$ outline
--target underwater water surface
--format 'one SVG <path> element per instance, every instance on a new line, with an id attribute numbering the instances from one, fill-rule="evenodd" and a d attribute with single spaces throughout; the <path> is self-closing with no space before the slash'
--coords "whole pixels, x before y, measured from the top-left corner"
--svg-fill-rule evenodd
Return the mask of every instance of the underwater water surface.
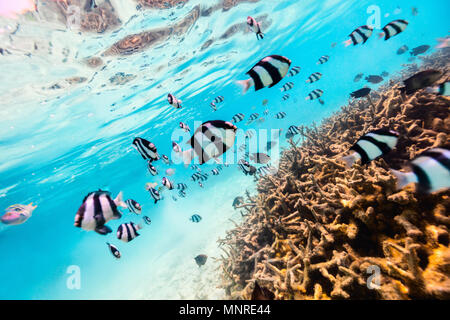
<path id="1" fill-rule="evenodd" d="M 405 44 L 411 49 L 428 44 L 430 54 L 450 29 L 448 0 L 423 1 L 309 0 L 302 1 L 288 0 L 235 1 L 226 6 L 231 1 L 191 0 L 169 8 L 137 7 L 138 1 L 128 0 L 95 1 L 100 8 L 114 7 L 117 20 L 111 19 L 102 30 L 87 30 L 63 19 L 51 0 L 37 2 L 37 10 L 33 7 L 12 14 L 7 0 L 0 0 L 0 69 L 0 211 L 15 203 L 37 205 L 30 219 L 19 226 L 0 225 L 1 276 L 0 299 L 223 299 L 226 292 L 219 287 L 221 272 L 218 259 L 222 253 L 216 242 L 243 217 L 232 206 L 233 200 L 247 191 L 254 192 L 256 184 L 252 176 L 243 175 L 235 160 L 216 175 L 210 173 L 218 165 L 212 161 L 199 167 L 210 175 L 201 188 L 191 177 L 195 171 L 172 159 L 173 163 L 154 162 L 160 174 L 153 176 L 147 171 L 147 164 L 132 146 L 134 137 L 144 137 L 155 144 L 159 153 L 173 158 L 172 141 L 178 141 L 183 148 L 190 134 L 179 133 L 179 121 L 188 124 L 193 132 L 204 121 L 220 119 L 230 121 L 236 113 L 245 113 L 245 120 L 235 124 L 241 130 L 254 129 L 266 139 L 282 128 L 279 144 L 272 150 L 272 157 L 289 145 L 283 135 L 290 126 L 318 123 L 348 103 L 350 93 L 368 84 L 373 90 L 389 81 L 389 75 L 379 84 L 353 80 L 358 73 L 366 75 L 394 74 L 411 58 L 410 52 L 398 55 L 397 50 Z M 122 208 L 123 218 L 107 222 L 113 231 L 106 236 L 74 227 L 74 219 L 84 197 L 99 188 L 110 191 L 114 198 L 122 190 L 125 199 L 134 199 L 142 205 L 142 215 L 137 215 Z M 285 56 L 302 69 L 298 75 L 284 79 L 276 86 L 243 94 L 236 81 L 248 78 L 245 73 L 261 59 L 274 54 Z M 169 180 L 187 184 L 186 197 L 180 197 L 176 190 L 162 190 L 163 199 L 155 204 L 145 185 L 156 181 L 159 187 L 168 168 L 176 170 Z M 140 236 L 128 243 L 121 242 L 115 235 L 118 225 L 131 221 L 141 224 L 144 214 L 153 221 L 139 230 Z M 373 23 L 376 29 L 366 44 L 346 47 L 343 43 L 356 27 Z M 410 23 L 405 31 L 389 40 L 378 39 L 379 28 L 396 19 L 406 19 Z M 247 15 L 261 22 L 264 39 L 259 40 L 246 26 Z M 127 45 L 135 50 L 116 50 L 114 44 L 124 38 L 140 33 L 141 39 L 128 41 Z M 314 89 L 323 89 L 322 103 L 304 100 Z M 168 92 L 182 100 L 182 108 L 177 109 L 167 103 Z M 115 260 L 105 242 L 116 245 L 123 256 Z M 208 255 L 208 262 L 199 268 L 194 259 L 199 253 Z M 314 71 L 324 74 L 319 81 L 310 84 L 305 81 Z M 265 121 L 245 124 L 252 113 L 258 113 Z M 215 112 L 209 104 L 218 96 L 225 97 Z M 86 1 L 62 1 L 80 7 L 84 13 Z M 279 89 L 289 80 L 295 84 L 291 90 L 283 92 Z M 189 219 L 195 213 L 202 217 L 201 223 L 193 223 Z M 325 54 L 330 60 L 322 65 L 316 63 Z M 274 116 L 283 110 L 287 116 L 279 120 Z M 74 272 L 80 275 L 77 285 L 73 287 Z M 138 45 L 149 32 L 147 45 Z"/>

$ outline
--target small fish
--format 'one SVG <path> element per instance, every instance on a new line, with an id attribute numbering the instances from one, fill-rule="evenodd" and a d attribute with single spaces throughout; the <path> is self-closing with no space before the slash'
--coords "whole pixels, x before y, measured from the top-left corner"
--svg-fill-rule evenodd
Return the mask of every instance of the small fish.
<path id="1" fill-rule="evenodd" d="M 258 113 L 254 113 L 250 115 L 249 120 L 252 121 L 253 121 L 259 118 L 259 114 Z"/>
<path id="2" fill-rule="evenodd" d="M 125 202 L 127 206 L 129 211 L 134 213 L 137 214 L 141 214 L 142 207 L 141 206 L 139 203 L 132 199 L 129 199 L 125 201 Z"/>
<path id="3" fill-rule="evenodd" d="M 142 225 L 136 225 L 132 222 L 128 222 L 130 223 L 125 223 L 120 225 L 117 230 L 117 237 L 118 239 L 123 241 L 124 242 L 129 242 L 139 236 L 138 230 L 142 229 Z"/>
<path id="4" fill-rule="evenodd" d="M 450 82 L 447 81 L 447 82 L 441 84 L 437 86 L 429 87 L 425 90 L 429 93 L 432 93 L 445 96 L 450 96 Z"/>
<path id="5" fill-rule="evenodd" d="M 150 194 L 154 200 L 155 202 L 154 201 L 155 205 L 160 199 L 161 201 L 161 197 L 159 191 L 152 187 L 148 189 L 148 190 Z"/>
<path id="6" fill-rule="evenodd" d="M 124 208 L 127 208 L 127 204 L 123 200 L 123 195 L 121 191 L 113 201 L 111 198 L 110 192 L 99 190 L 97 191 L 91 192 L 83 199 L 82 203 L 77 212 L 75 218 L 74 226 L 82 229 L 88 231 L 92 230 L 100 234 L 105 235 L 113 231 L 109 227 L 105 225 L 108 221 L 121 218 L 122 214 L 118 211 L 117 206 Z"/>
<path id="7" fill-rule="evenodd" d="M 265 110 L 264 110 L 263 114 L 266 115 L 270 114 L 269 113 L 269 110 L 267 109 Z"/>
<path id="8" fill-rule="evenodd" d="M 202 173 L 198 172 L 196 173 L 195 173 L 191 176 L 191 180 L 195 181 L 199 180 L 204 181 L 206 181 L 208 176 L 206 173 Z"/>
<path id="9" fill-rule="evenodd" d="M 288 71 L 292 61 L 285 57 L 277 55 L 271 55 L 266 57 L 261 60 L 246 73 L 252 78 L 236 82 L 243 87 L 243 91 L 244 95 L 253 85 L 255 88 L 255 92 L 265 87 L 269 87 L 270 88 L 279 83 L 286 75 Z"/>
<path id="10" fill-rule="evenodd" d="M 431 70 L 422 71 L 403 81 L 405 86 L 405 87 L 399 89 L 408 95 L 413 93 L 419 90 L 433 85 L 437 81 L 439 80 L 442 75 L 441 71 L 429 69 Z"/>
<path id="11" fill-rule="evenodd" d="M 254 153 L 250 155 L 250 159 L 256 163 L 261 164 L 267 164 L 272 159 L 267 154 L 263 153 Z"/>
<path id="12" fill-rule="evenodd" d="M 275 298 L 275 294 L 266 288 L 262 287 L 259 286 L 256 280 L 255 283 L 251 298 L 251 300 L 274 300 Z"/>
<path id="13" fill-rule="evenodd" d="M 256 173 L 261 177 L 262 176 L 275 174 L 278 170 L 273 166 L 269 165 L 271 164 L 267 164 L 264 166 L 262 166 L 258 168 Z"/>
<path id="14" fill-rule="evenodd" d="M 366 42 L 371 36 L 373 32 L 373 27 L 365 25 L 361 26 L 356 29 L 349 35 L 350 39 L 345 41 L 345 46 L 349 46 L 352 44 L 355 46 L 359 44 L 365 44 Z"/>
<path id="15" fill-rule="evenodd" d="M 223 169 L 222 165 L 218 165 L 216 168 L 218 169 L 216 170 L 222 171 Z"/>
<path id="16" fill-rule="evenodd" d="M 409 50 L 408 46 L 404 45 L 397 50 L 397 55 L 401 55 L 403 54 Z"/>
<path id="17" fill-rule="evenodd" d="M 305 81 L 308 83 L 312 83 L 317 81 L 321 79 L 322 75 L 322 74 L 318 72 L 314 72 L 316 73 L 311 74 L 307 80 Z"/>
<path id="18" fill-rule="evenodd" d="M 282 98 L 283 101 L 285 101 L 289 99 L 290 97 L 290 95 L 289 94 L 285 94 Z"/>
<path id="19" fill-rule="evenodd" d="M 248 163 L 248 161 L 242 159 L 238 161 L 238 168 L 246 175 L 253 175 L 257 170 L 256 168 Z"/>
<path id="20" fill-rule="evenodd" d="M 168 178 L 164 177 L 163 177 L 162 181 L 162 185 L 164 185 L 168 190 L 172 190 L 174 189 L 174 185 L 173 184 Z"/>
<path id="21" fill-rule="evenodd" d="M 331 45 L 331 48 L 335 48 L 337 45 L 336 41 L 335 43 L 334 41 Z"/>
<path id="22" fill-rule="evenodd" d="M 380 75 L 381 77 L 385 77 L 389 76 L 389 73 L 385 71 L 383 71 Z"/>
<path id="23" fill-rule="evenodd" d="M 190 127 L 186 124 L 182 122 L 180 122 L 179 125 L 179 127 L 185 131 L 186 132 L 190 132 Z"/>
<path id="24" fill-rule="evenodd" d="M 266 99 L 265 98 L 262 102 L 262 105 L 265 106 L 268 104 L 268 100 Z"/>
<path id="25" fill-rule="evenodd" d="M 157 153 L 157 149 L 155 145 L 149 141 L 143 138 L 138 137 L 134 139 L 133 143 L 133 147 L 140 153 L 144 160 L 155 161 L 159 160 L 159 154 Z"/>
<path id="26" fill-rule="evenodd" d="M 297 66 L 293 66 L 295 67 L 292 67 L 287 76 L 290 77 L 292 77 L 296 75 L 300 72 L 301 68 L 302 67 Z"/>
<path id="27" fill-rule="evenodd" d="M 322 56 L 318 61 L 317 64 L 323 64 L 327 62 L 328 62 L 328 61 L 330 57 L 327 55 Z"/>
<path id="28" fill-rule="evenodd" d="M 172 142 L 172 150 L 177 153 L 181 153 L 182 151 L 181 147 L 175 142 Z"/>
<path id="29" fill-rule="evenodd" d="M 247 18 L 247 24 L 252 31 L 256 34 L 257 40 L 262 39 L 264 38 L 264 34 L 261 31 L 261 25 L 260 21 L 259 24 L 253 17 L 249 16 Z"/>
<path id="30" fill-rule="evenodd" d="M 203 266 L 206 262 L 208 257 L 207 255 L 202 254 L 200 255 L 199 255 L 194 258 L 195 260 L 195 261 L 199 267 Z"/>
<path id="31" fill-rule="evenodd" d="M 397 179 L 397 189 L 401 189 L 411 183 L 416 183 L 418 187 L 419 192 L 426 193 L 431 193 L 446 190 L 450 188 L 450 150 L 445 148 L 434 148 L 426 151 L 417 156 L 417 157 L 408 163 L 413 172 L 408 172 L 406 173 L 391 169 L 391 171 Z"/>
<path id="32" fill-rule="evenodd" d="M 408 21 L 399 19 L 391 22 L 387 24 L 387 25 L 382 28 L 383 32 L 379 34 L 379 38 L 385 37 L 385 41 L 390 39 L 390 38 L 395 36 L 399 34 L 405 30 L 408 25 Z"/>
<path id="33" fill-rule="evenodd" d="M 307 100 L 313 100 L 319 98 L 323 95 L 323 90 L 317 89 L 315 90 L 314 90 L 310 93 L 306 99 Z"/>
<path id="34" fill-rule="evenodd" d="M 184 183 L 178 183 L 177 185 L 177 189 L 180 190 L 184 191 L 185 190 L 189 187 Z"/>
<path id="35" fill-rule="evenodd" d="M 219 173 L 218 169 L 212 169 L 211 171 L 212 175 L 219 175 Z"/>
<path id="36" fill-rule="evenodd" d="M 6 211 L 4 215 L 2 216 L 0 221 L 4 224 L 9 225 L 19 225 L 25 222 L 32 216 L 32 212 L 37 208 L 37 206 L 33 206 L 33 203 L 29 203 L 31 204 L 25 205 L 17 204 L 9 206 L 5 211 Z"/>
<path id="37" fill-rule="evenodd" d="M 426 52 L 430 49 L 430 46 L 428 45 L 421 45 L 411 50 L 410 53 L 413 56 L 417 56 Z"/>
<path id="38" fill-rule="evenodd" d="M 211 101 L 210 106 L 214 111 L 217 111 L 217 107 L 215 103 L 213 101 L 212 103 Z"/>
<path id="39" fill-rule="evenodd" d="M 204 187 L 201 181 L 198 181 L 198 185 L 202 188 Z"/>
<path id="40" fill-rule="evenodd" d="M 108 246 L 110 251 L 115 258 L 119 259 L 121 258 L 121 254 L 117 247 L 113 245 L 108 242 L 106 243 Z"/>
<path id="41" fill-rule="evenodd" d="M 324 105 L 326 103 L 321 99 L 319 97 L 318 102 L 322 105 Z"/>
<path id="42" fill-rule="evenodd" d="M 193 166 L 192 164 L 190 168 L 193 170 L 197 170 L 201 171 L 201 170 L 197 165 L 193 164 Z"/>
<path id="43" fill-rule="evenodd" d="M 202 219 L 202 217 L 200 215 L 196 214 L 195 214 L 191 216 L 190 221 L 194 222 L 195 223 L 199 223 Z"/>
<path id="44" fill-rule="evenodd" d="M 355 152 L 347 156 L 341 158 L 341 160 L 345 162 L 346 166 L 349 168 L 359 159 L 361 159 L 361 164 L 364 165 L 375 159 L 388 153 L 396 146 L 399 137 L 399 133 L 392 130 L 384 129 L 379 129 L 370 132 L 361 137 L 350 149 Z"/>
<path id="45" fill-rule="evenodd" d="M 243 197 L 237 197 L 233 200 L 233 204 L 232 205 L 235 210 L 236 208 L 236 207 L 244 203 L 244 201 Z"/>
<path id="46" fill-rule="evenodd" d="M 151 161 L 149 161 L 147 165 L 148 170 L 150 173 L 151 174 L 154 176 L 156 176 L 158 173 L 157 169 L 152 165 Z"/>
<path id="47" fill-rule="evenodd" d="M 275 117 L 277 119 L 282 119 L 286 117 L 286 113 L 284 112 L 280 112 L 276 114 Z"/>
<path id="48" fill-rule="evenodd" d="M 181 106 L 182 101 L 178 99 L 173 95 L 169 93 L 167 99 L 169 104 L 176 108 L 177 109 L 182 108 L 182 104 Z"/>
<path id="49" fill-rule="evenodd" d="M 178 194 L 180 195 L 178 196 L 185 198 L 186 196 L 186 192 L 182 190 L 179 190 Z"/>
<path id="50" fill-rule="evenodd" d="M 148 225 L 150 225 L 152 221 L 151 220 L 148 216 L 143 216 L 144 223 Z"/>
<path id="51" fill-rule="evenodd" d="M 365 78 L 366 81 L 374 84 L 377 84 L 383 81 L 384 80 L 383 77 L 376 75 L 370 75 Z"/>
<path id="52" fill-rule="evenodd" d="M 360 98 L 365 97 L 370 94 L 371 90 L 370 88 L 364 88 L 360 89 L 351 93 L 350 96 L 354 98 Z"/>
<path id="53" fill-rule="evenodd" d="M 161 157 L 164 163 L 166 164 L 170 164 L 170 160 L 166 155 L 162 155 Z"/>
<path id="54" fill-rule="evenodd" d="M 248 129 L 245 133 L 245 137 L 246 139 L 250 139 L 255 135 L 255 131 L 250 129 L 249 131 Z"/>
<path id="55" fill-rule="evenodd" d="M 217 109 L 216 104 L 219 103 L 223 102 L 224 101 L 224 97 L 223 96 L 219 96 L 215 98 L 210 104 L 211 107 L 216 111 Z"/>
<path id="56" fill-rule="evenodd" d="M 237 123 L 243 121 L 245 117 L 245 115 L 241 113 L 237 113 L 239 114 L 234 115 L 231 121 L 233 123 Z"/>
<path id="57" fill-rule="evenodd" d="M 173 202 L 174 200 L 176 202 L 178 199 L 177 200 L 176 196 L 172 195 Z"/>
<path id="58" fill-rule="evenodd" d="M 364 74 L 362 73 L 360 73 L 356 75 L 354 79 L 354 82 L 359 82 L 362 78 Z"/>
<path id="59" fill-rule="evenodd" d="M 288 83 L 284 84 L 280 90 L 283 92 L 290 90 L 294 87 L 294 83 L 292 82 L 286 82 Z"/>

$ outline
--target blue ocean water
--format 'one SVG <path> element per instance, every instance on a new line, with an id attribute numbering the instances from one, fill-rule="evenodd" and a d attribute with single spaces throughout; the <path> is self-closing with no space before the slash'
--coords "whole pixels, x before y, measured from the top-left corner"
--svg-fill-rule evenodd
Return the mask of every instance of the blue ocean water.
<path id="1" fill-rule="evenodd" d="M 377 75 L 385 71 L 392 75 L 408 63 L 409 53 L 397 56 L 396 52 L 403 44 L 411 48 L 426 44 L 435 47 L 438 39 L 447 36 L 450 29 L 448 1 L 355 1 L 324 0 L 243 2 L 226 11 L 218 10 L 207 16 L 200 16 L 184 34 L 174 34 L 164 42 L 135 54 L 122 56 L 101 56 L 115 42 L 129 35 L 152 29 L 168 27 L 180 21 L 199 5 L 203 11 L 217 2 L 194 0 L 182 6 L 168 9 L 135 11 L 135 4 L 126 5 L 118 1 L 111 1 L 121 16 L 122 24 L 102 34 L 72 31 L 60 23 L 47 23 L 30 14 L 12 18 L 0 17 L 0 28 L 21 25 L 14 34 L 3 32 L 0 36 L 0 47 L 8 49 L 12 54 L 0 56 L 1 75 L 0 140 L 0 211 L 15 203 L 39 205 L 27 223 L 16 226 L 0 225 L 1 276 L 0 299 L 211 299 L 224 297 L 224 291 L 217 287 L 220 283 L 219 263 L 212 258 L 221 256 L 217 240 L 238 221 L 241 213 L 232 209 L 233 198 L 255 190 L 254 178 L 244 176 L 233 163 L 217 176 L 211 175 L 202 188 L 190 180 L 192 170 L 181 165 L 157 163 L 160 174 L 155 178 L 147 172 L 146 163 L 131 145 L 136 136 L 146 137 L 156 145 L 160 154 L 171 155 L 171 141 L 176 138 L 180 120 L 195 129 L 195 124 L 214 119 L 230 120 L 239 111 L 248 116 L 269 109 L 270 113 L 262 124 L 245 124 L 246 120 L 236 125 L 241 129 L 286 129 L 291 125 L 318 123 L 347 103 L 350 93 L 367 84 L 375 90 L 378 85 L 353 81 L 356 74 Z M 119 242 L 114 233 L 104 236 L 73 227 L 75 215 L 85 194 L 99 188 L 110 191 L 114 196 L 122 190 L 126 199 L 132 198 L 144 205 L 141 217 L 124 211 L 124 218 L 107 223 L 114 231 L 122 222 L 140 222 L 142 214 L 152 218 L 152 224 L 140 231 L 141 236 L 129 243 Z M 245 72 L 262 58 L 271 54 L 280 54 L 292 60 L 292 65 L 303 68 L 297 76 L 284 79 L 279 85 L 243 95 L 235 81 L 245 79 Z M 380 27 L 395 19 L 405 19 L 410 22 L 405 32 L 387 41 L 377 38 L 378 29 L 365 45 L 345 47 L 342 43 L 356 27 L 372 22 L 372 15 L 379 13 Z M 170 179 L 188 184 L 187 197 L 173 201 L 171 192 L 164 192 L 164 200 L 155 204 L 144 187 L 147 182 L 160 182 L 167 167 L 177 171 Z M 228 37 L 221 37 L 234 24 L 245 23 L 248 15 L 265 20 L 265 38 L 258 41 L 253 33 L 239 31 Z M 304 99 L 314 88 L 323 90 L 324 105 Z M 89 68 L 83 59 L 100 55 L 106 67 Z M 109 80 L 119 72 L 132 75 L 128 83 L 116 85 Z M 183 100 L 183 108 L 175 109 L 166 102 L 168 92 Z M 296 83 L 287 101 L 282 100 L 281 86 L 288 81 Z M 117 245 L 122 253 L 121 260 L 114 259 L 106 246 L 106 240 Z M 219 94 L 226 98 L 215 113 L 208 104 Z M 200 269 L 193 259 L 199 254 L 207 254 L 210 260 Z M 305 81 L 313 71 L 324 74 L 320 81 L 309 85 Z M 74 270 L 79 271 L 79 289 L 69 286 Z M 88 81 L 72 85 L 63 79 L 84 76 Z M 196 225 L 188 220 L 195 212 L 204 218 Z M 322 65 L 315 64 L 322 55 L 330 55 L 330 60 Z M 201 165 L 203 172 L 210 172 L 217 164 Z M 273 116 L 280 111 L 286 112 L 286 118 L 279 120 Z M 202 50 L 202 45 L 209 40 L 214 40 L 210 46 Z M 46 50 L 32 51 L 35 43 Z M 412 7 L 418 8 L 418 15 L 412 15 Z M 59 82 L 61 88 L 47 89 Z M 282 132 L 281 146 L 287 146 Z M 269 100 L 267 107 L 262 106 L 263 99 Z"/>

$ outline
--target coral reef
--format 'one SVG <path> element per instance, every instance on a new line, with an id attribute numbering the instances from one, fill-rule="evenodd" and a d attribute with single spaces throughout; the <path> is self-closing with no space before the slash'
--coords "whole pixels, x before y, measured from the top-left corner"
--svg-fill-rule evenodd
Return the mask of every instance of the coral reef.
<path id="1" fill-rule="evenodd" d="M 418 71 L 431 68 L 442 70 L 445 74 L 439 82 L 446 82 L 448 75 L 450 50 L 444 49 L 422 59 L 422 65 L 410 64 L 388 83 L 370 94 L 370 99 L 354 100 L 317 126 L 302 127 L 299 141 L 289 140 L 291 147 L 283 152 L 278 173 L 259 178 L 257 186 L 258 195 L 251 195 L 247 192 L 245 203 L 235 207 L 242 209 L 243 221 L 218 242 L 222 251 L 223 286 L 229 299 L 250 299 L 255 282 L 275 293 L 276 299 L 450 299 L 450 216 L 450 191 L 428 195 L 417 193 L 413 184 L 397 192 L 395 178 L 389 173 L 389 168 L 398 169 L 419 153 L 431 147 L 448 146 L 450 133 L 450 98 L 429 94 L 421 90 L 409 96 L 400 93 L 401 80 Z M 364 166 L 356 164 L 349 170 L 338 160 L 365 132 L 382 127 L 388 127 L 401 133 L 396 150 Z"/>

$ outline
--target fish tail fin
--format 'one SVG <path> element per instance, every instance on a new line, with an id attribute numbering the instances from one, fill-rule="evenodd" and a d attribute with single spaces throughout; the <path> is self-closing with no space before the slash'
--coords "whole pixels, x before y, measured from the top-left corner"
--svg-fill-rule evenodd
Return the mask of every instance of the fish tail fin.
<path id="1" fill-rule="evenodd" d="M 351 45 L 352 44 L 352 40 L 350 39 L 347 40 L 343 42 L 345 45 L 345 47 L 347 47 Z"/>
<path id="2" fill-rule="evenodd" d="M 115 199 L 114 198 L 114 203 L 118 206 L 125 208 L 127 208 L 127 206 L 125 202 L 123 200 L 123 193 L 121 190 Z"/>
<path id="3" fill-rule="evenodd" d="M 251 86 L 251 79 L 246 79 L 248 80 L 240 80 L 236 82 L 238 85 L 242 86 L 242 93 L 245 94 Z"/>
<path id="4" fill-rule="evenodd" d="M 410 172 L 406 173 L 396 170 L 392 169 L 390 169 L 391 172 L 395 177 L 397 181 L 396 186 L 396 190 L 399 190 L 403 188 L 407 185 L 413 182 L 416 182 L 416 179 L 414 173 Z"/>
<path id="5" fill-rule="evenodd" d="M 340 160 L 346 164 L 344 165 L 348 168 L 351 168 L 355 162 L 356 162 L 357 158 L 355 155 L 355 153 L 353 153 L 347 156 L 342 157 L 338 160 Z"/>

